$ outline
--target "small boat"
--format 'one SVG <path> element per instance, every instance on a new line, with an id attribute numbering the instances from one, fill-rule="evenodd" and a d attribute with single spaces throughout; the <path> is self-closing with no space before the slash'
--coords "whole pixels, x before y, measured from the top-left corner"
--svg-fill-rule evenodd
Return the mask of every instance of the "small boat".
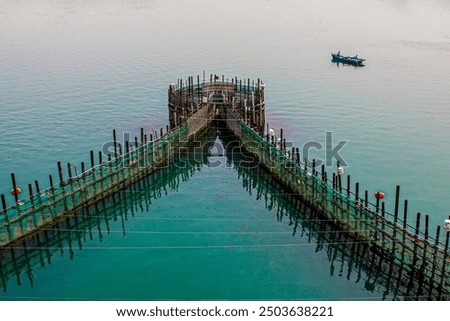
<path id="1" fill-rule="evenodd" d="M 337 54 L 332 53 L 332 62 L 339 62 L 344 64 L 348 64 L 356 66 L 364 66 L 364 64 L 363 64 L 366 59 L 364 59 L 360 58 L 356 55 L 352 57 L 348 56 L 342 56 L 339 51 Z"/>

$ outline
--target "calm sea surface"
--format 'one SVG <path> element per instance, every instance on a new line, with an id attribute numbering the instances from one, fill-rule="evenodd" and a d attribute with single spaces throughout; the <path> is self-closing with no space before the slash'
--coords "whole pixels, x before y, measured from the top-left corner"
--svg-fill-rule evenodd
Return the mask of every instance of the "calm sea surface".
<path id="1" fill-rule="evenodd" d="M 401 195 L 409 200 L 410 212 L 429 213 L 432 227 L 441 224 L 450 212 L 450 148 L 448 131 L 450 126 L 450 1 L 367 1 L 363 0 L 269 1 L 14 1 L 0 0 L 0 193 L 8 194 L 8 202 L 12 204 L 10 174 L 14 172 L 23 191 L 35 178 L 48 187 L 48 174 L 56 174 L 56 162 L 88 162 L 89 150 L 99 150 L 112 136 L 112 129 L 136 134 L 142 126 L 148 133 L 167 124 L 167 90 L 170 83 L 190 75 L 218 73 L 227 77 L 260 78 L 266 83 L 267 119 L 271 127 L 282 128 L 297 147 L 315 140 L 325 146 L 325 132 L 332 132 L 334 141 L 348 141 L 340 153 L 348 165 L 344 170 L 370 192 L 385 191 L 388 207 L 392 208 L 395 185 L 402 185 Z M 294 232 L 290 220 L 280 219 L 276 208 L 257 196 L 256 186 L 248 186 L 236 165 L 211 168 L 206 161 L 196 166 L 192 175 L 174 173 L 180 182 L 140 209 L 137 201 L 124 199 L 113 205 L 127 215 L 127 219 L 100 220 L 92 237 L 85 237 L 81 245 L 67 237 L 43 264 L 37 259 L 30 268 L 18 269 L 16 275 L 2 277 L 2 298 L 93 299 L 394 299 L 394 295 L 379 285 L 372 285 L 369 277 L 354 275 L 333 262 L 332 250 L 304 233 Z M 367 67 L 338 66 L 330 62 L 330 51 L 367 58 Z M 270 195 L 278 193 L 267 183 L 263 189 Z M 286 209 L 286 217 L 295 216 L 296 208 Z M 322 151 L 312 151 L 312 157 L 325 158 Z M 246 175 L 257 179 L 260 173 L 250 171 Z"/>

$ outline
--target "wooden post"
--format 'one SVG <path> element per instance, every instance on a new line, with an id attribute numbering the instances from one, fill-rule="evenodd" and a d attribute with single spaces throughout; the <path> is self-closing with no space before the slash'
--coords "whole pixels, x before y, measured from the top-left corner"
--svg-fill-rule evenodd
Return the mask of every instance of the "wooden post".
<path id="1" fill-rule="evenodd" d="M 359 203 L 359 182 L 356 182 L 355 187 L 355 203 Z"/>
<path id="2" fill-rule="evenodd" d="M 58 172 L 59 176 L 60 186 L 65 186 L 66 184 L 63 177 L 62 165 L 60 161 L 59 160 L 57 164 L 58 168 Z"/>
<path id="3" fill-rule="evenodd" d="M 424 266 L 429 262 L 427 262 L 429 259 L 426 254 L 427 254 L 428 239 L 429 231 L 429 215 L 427 214 L 425 214 L 425 220 L 424 239 L 424 244 L 422 258 L 422 268 L 426 267 Z"/>
<path id="4" fill-rule="evenodd" d="M 398 184 L 396 187 L 395 201 L 394 214 L 394 223 L 397 223 L 398 218 L 399 204 L 399 199 L 400 187 Z"/>
<path id="5" fill-rule="evenodd" d="M 29 196 L 32 208 L 35 209 L 34 199 L 34 195 L 32 187 L 32 184 L 28 183 Z M 35 213 L 34 213 L 30 216 L 32 216 L 33 226 L 33 228 L 36 228 L 37 226 L 37 221 Z"/>
<path id="6" fill-rule="evenodd" d="M 8 237 L 8 241 L 11 241 L 13 238 L 12 231 L 11 233 L 11 228 L 9 224 L 9 220 L 8 216 L 7 209 L 6 199 L 4 194 L 1 194 L 1 200 L 3 212 L 4 217 L 6 225 L 5 223 L 5 226 L 7 231 Z"/>
<path id="7" fill-rule="evenodd" d="M 382 245 L 385 246 L 385 221 L 383 218 L 382 223 Z M 381 202 L 381 214 L 384 219 L 385 217 L 385 201 Z"/>
<path id="8" fill-rule="evenodd" d="M 15 174 L 13 173 L 11 173 L 11 177 L 12 183 L 14 194 L 15 201 L 17 204 L 19 200 L 18 196 L 18 192 L 17 194 L 16 191 L 17 188 Z"/>
<path id="9" fill-rule="evenodd" d="M 4 194 L 1 194 L 1 198 L 3 213 L 5 216 L 7 213 L 7 208 L 6 199 Z"/>
<path id="10" fill-rule="evenodd" d="M 447 252 L 449 245 L 449 240 L 450 232 L 447 232 L 446 235 L 446 240 L 445 242 L 444 253 L 446 253 L 448 256 Z M 445 264 L 443 266 L 445 269 Z"/>
<path id="11" fill-rule="evenodd" d="M 112 158 L 110 152 L 108 155 L 109 174 L 110 180 L 110 187 L 108 188 L 112 189 L 114 184 L 113 178 L 114 178 L 113 174 L 112 165 L 112 161 L 111 163 Z M 112 193 L 112 196 L 114 200 L 114 193 Z"/>
<path id="12" fill-rule="evenodd" d="M 341 184 L 340 176 L 338 172 L 338 169 L 340 165 L 340 163 L 338 160 L 336 163 L 337 176 L 336 174 L 337 178 L 336 176 L 336 184 L 337 188 L 341 191 L 340 182 Z"/>
<path id="13" fill-rule="evenodd" d="M 36 191 L 39 195 L 40 193 L 40 186 L 38 181 L 36 179 L 34 182 L 35 184 Z"/>
<path id="14" fill-rule="evenodd" d="M 102 151 L 98 151 L 98 155 L 99 171 L 99 183 L 100 181 L 99 195 L 103 195 L 103 194 L 105 190 L 103 187 L 103 182 L 104 178 L 103 171 L 103 166 Z M 103 201 L 104 201 L 103 197 L 102 200 Z"/>
<path id="15" fill-rule="evenodd" d="M 139 143 L 137 138 L 135 135 L 135 142 L 134 140 L 135 150 L 135 155 L 136 159 L 135 159 L 137 167 L 136 168 L 137 171 L 139 167 L 140 167 L 139 162 L 141 159 L 140 155 L 139 154 Z"/>
<path id="16" fill-rule="evenodd" d="M 197 88 L 198 104 L 200 101 L 201 94 L 200 89 L 200 77 L 201 76 L 197 75 Z"/>
<path id="17" fill-rule="evenodd" d="M 440 233 L 441 226 L 439 224 L 436 229 L 435 243 L 435 247 L 436 249 L 439 243 Z"/>
<path id="18" fill-rule="evenodd" d="M 141 145 L 144 145 L 144 129 L 142 128 L 140 128 L 140 133 Z M 167 127 L 167 132 L 168 130 L 168 125 Z"/>
<path id="19" fill-rule="evenodd" d="M 53 179 L 52 175 L 49 175 L 50 190 L 53 194 L 54 188 Z"/>
<path id="20" fill-rule="evenodd" d="M 281 127 L 280 132 L 280 148 L 282 151 L 283 147 L 282 145 L 283 141 L 283 130 Z"/>
<path id="21" fill-rule="evenodd" d="M 418 212 L 416 218 L 415 234 L 416 235 L 418 236 L 419 235 L 420 219 L 420 212 Z"/>
<path id="22" fill-rule="evenodd" d="M 72 172 L 71 165 L 72 164 L 68 163 L 67 162 L 68 174 L 69 178 L 68 176 L 69 182 L 72 178 Z"/>
<path id="23" fill-rule="evenodd" d="M 94 168 L 95 167 L 94 154 L 93 150 L 90 151 L 91 169 L 92 168 Z"/>
<path id="24" fill-rule="evenodd" d="M 404 207 L 403 224 L 403 229 L 406 229 L 407 227 L 407 215 L 408 205 L 408 201 L 409 200 L 405 199 L 404 203 Z"/>
<path id="25" fill-rule="evenodd" d="M 351 182 L 350 175 L 347 175 L 347 188 L 346 186 L 347 191 L 347 195 L 349 198 L 350 194 L 350 188 Z"/>
<path id="26" fill-rule="evenodd" d="M 315 170 L 316 166 L 316 161 L 317 160 L 313 159 L 312 166 L 312 171 L 314 176 L 316 176 L 316 168 Z"/>
<path id="27" fill-rule="evenodd" d="M 322 181 L 325 181 L 325 166 L 323 163 L 321 166 L 321 171 Z"/>
<path id="28" fill-rule="evenodd" d="M 50 185 L 49 192 L 48 192 L 50 196 L 52 196 L 53 201 L 54 199 L 54 193 L 55 189 L 54 187 L 53 178 L 51 174 L 49 176 L 49 181 Z M 54 207 L 54 212 L 50 210 L 50 215 L 53 220 L 56 217 L 57 213 L 57 209 L 54 203 L 53 209 Z"/>
<path id="29" fill-rule="evenodd" d="M 29 183 L 28 185 L 29 195 L 30 200 L 33 201 L 34 197 L 33 193 L 32 184 Z"/>
<path id="30" fill-rule="evenodd" d="M 441 228 L 438 224 L 436 231 L 435 242 L 433 246 L 434 251 L 433 256 L 432 270 L 432 274 L 431 278 L 433 278 L 435 277 L 436 263 L 437 257 L 437 253 L 439 244 L 440 228 Z M 443 280 L 443 278 L 440 279 Z M 445 267 L 445 264 L 444 265 Z"/>
<path id="31" fill-rule="evenodd" d="M 364 204 L 367 209 L 368 206 L 368 192 L 369 191 L 365 190 L 365 195 Z"/>
<path id="32" fill-rule="evenodd" d="M 160 137 L 164 136 L 163 135 L 163 128 L 160 128 Z"/>
<path id="33" fill-rule="evenodd" d="M 81 172 L 84 173 L 85 171 L 85 163 L 83 162 L 81 162 Z"/>
<path id="34" fill-rule="evenodd" d="M 114 128 L 113 132 L 113 136 L 114 152 L 114 156 L 116 159 L 117 155 L 117 142 L 116 135 L 116 131 Z"/>

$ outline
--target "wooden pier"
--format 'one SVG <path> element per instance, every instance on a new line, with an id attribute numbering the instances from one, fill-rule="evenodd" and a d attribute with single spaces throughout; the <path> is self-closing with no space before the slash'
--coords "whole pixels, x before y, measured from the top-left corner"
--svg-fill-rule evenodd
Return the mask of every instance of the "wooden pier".
<path id="1" fill-rule="evenodd" d="M 95 163 L 94 151 L 90 151 L 91 163 L 88 169 L 82 162 L 80 175 L 72 164 L 68 163 L 66 175 L 62 163 L 58 162 L 58 179 L 55 184 L 54 176 L 49 176 L 50 187 L 42 191 L 38 181 L 28 185 L 29 198 L 21 198 L 15 194 L 15 204 L 7 206 L 5 196 L 1 194 L 2 208 L 0 219 L 0 247 L 12 247 L 47 226 L 57 224 L 70 214 L 79 213 L 93 205 L 115 198 L 126 187 L 137 183 L 171 163 L 211 124 L 218 120 L 222 121 L 240 142 L 240 147 L 255 156 L 261 168 L 293 195 L 293 202 L 300 202 L 307 205 L 317 217 L 344 232 L 336 240 L 350 238 L 361 241 L 374 256 L 371 260 L 381 266 L 387 262 L 390 271 L 386 277 L 390 279 L 393 274 L 398 274 L 399 282 L 418 280 L 434 299 L 450 294 L 450 269 L 449 232 L 437 227 L 435 236 L 429 234 L 429 216 L 417 213 L 415 226 L 408 225 L 408 208 L 406 199 L 403 213 L 399 213 L 400 187 L 396 187 L 394 213 L 387 213 L 384 203 L 378 198 L 371 202 L 368 191 L 359 191 L 359 182 L 352 187 L 349 175 L 344 177 L 338 167 L 334 173 L 327 173 L 323 166 L 319 170 L 315 165 L 309 166 L 300 157 L 299 149 L 294 147 L 287 149 L 282 128 L 277 138 L 274 129 L 265 128 L 265 109 L 264 85 L 260 80 L 254 81 L 233 78 L 229 80 L 222 76 L 210 75 L 209 81 L 189 77 L 187 81 L 180 80 L 169 86 L 168 97 L 169 125 L 158 132 L 146 133 L 141 129 L 141 137 L 121 145 L 113 131 L 114 151 L 111 155 L 98 154 L 98 164 Z M 15 175 L 12 173 L 12 189 L 17 190 Z"/>

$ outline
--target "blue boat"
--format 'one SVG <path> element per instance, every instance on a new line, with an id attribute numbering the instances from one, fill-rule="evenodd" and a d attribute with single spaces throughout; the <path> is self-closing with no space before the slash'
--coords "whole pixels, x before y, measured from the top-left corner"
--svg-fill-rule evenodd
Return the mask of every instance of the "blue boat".
<path id="1" fill-rule="evenodd" d="M 360 58 L 356 55 L 352 57 L 348 56 L 342 56 L 339 51 L 337 54 L 332 53 L 332 62 L 339 62 L 344 64 L 348 64 L 359 67 L 362 66 L 364 66 L 364 63 L 365 59 Z"/>

